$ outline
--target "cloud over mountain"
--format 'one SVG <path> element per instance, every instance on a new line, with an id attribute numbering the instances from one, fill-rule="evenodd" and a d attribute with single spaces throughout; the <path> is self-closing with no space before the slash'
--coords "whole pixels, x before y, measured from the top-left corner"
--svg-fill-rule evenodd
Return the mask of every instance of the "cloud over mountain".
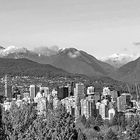
<path id="1" fill-rule="evenodd" d="M 8 54 L 17 53 L 26 53 L 28 50 L 26 48 L 22 48 L 14 46 L 9 46 L 6 48 L 1 48 L 0 51 L 0 55 L 3 56 L 7 56 Z"/>
<path id="2" fill-rule="evenodd" d="M 113 54 L 107 57 L 106 57 L 99 59 L 101 60 L 117 68 L 118 68 L 129 62 L 134 60 L 138 58 L 139 56 L 140 55 L 136 55 L 122 54 Z"/>
<path id="3" fill-rule="evenodd" d="M 53 55 L 57 54 L 59 50 L 59 47 L 57 46 L 53 46 L 49 47 L 45 46 L 42 46 L 32 49 L 32 51 L 39 54 L 40 55 L 50 56 Z"/>

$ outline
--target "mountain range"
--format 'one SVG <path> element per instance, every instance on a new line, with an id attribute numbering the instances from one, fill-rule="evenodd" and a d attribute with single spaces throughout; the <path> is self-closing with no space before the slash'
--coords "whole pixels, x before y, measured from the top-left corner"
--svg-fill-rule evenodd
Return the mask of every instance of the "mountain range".
<path id="1" fill-rule="evenodd" d="M 39 66 L 39 64 L 43 64 L 44 69 L 44 65 L 48 64 L 52 66 L 62 70 L 67 73 L 80 74 L 86 75 L 90 77 L 95 76 L 106 76 L 119 80 L 123 81 L 132 82 L 139 81 L 140 76 L 139 71 L 140 73 L 140 58 L 137 59 L 133 61 L 132 62 L 133 58 L 125 55 L 115 55 L 106 59 L 102 60 L 102 61 L 97 59 L 93 56 L 81 50 L 78 50 L 74 48 L 59 49 L 57 46 L 54 46 L 53 49 L 46 47 L 41 47 L 38 49 L 33 50 L 29 50 L 25 48 L 18 48 L 13 46 L 7 47 L 9 48 L 0 47 L 0 58 L 6 58 L 1 61 L 6 61 L 7 58 L 9 62 L 12 57 L 12 62 L 14 58 L 15 59 L 20 59 L 21 61 L 21 58 L 27 59 L 33 61 Z M 120 64 L 116 63 L 118 62 L 123 62 Z M 20 66 L 24 69 L 24 66 Z M 112 66 L 115 64 L 116 67 Z M 114 62 L 113 64 L 111 63 Z M 0 67 L 1 69 L 1 64 Z"/>
<path id="2" fill-rule="evenodd" d="M 114 70 L 113 66 L 110 65 L 99 60 L 83 51 L 78 50 L 74 48 L 61 49 L 56 51 L 53 51 L 53 54 L 50 55 L 50 52 L 48 56 L 48 51 L 46 48 L 47 52 L 43 54 L 38 51 L 38 53 L 34 51 L 28 50 L 24 48 L 18 48 L 11 46 L 11 47 L 4 49 L 2 48 L 0 52 L 0 57 L 7 58 L 16 58 L 14 59 L 24 58 L 43 64 L 49 64 L 56 67 L 60 68 L 70 73 L 74 73 L 87 75 L 90 76 L 102 76 L 107 75 Z"/>

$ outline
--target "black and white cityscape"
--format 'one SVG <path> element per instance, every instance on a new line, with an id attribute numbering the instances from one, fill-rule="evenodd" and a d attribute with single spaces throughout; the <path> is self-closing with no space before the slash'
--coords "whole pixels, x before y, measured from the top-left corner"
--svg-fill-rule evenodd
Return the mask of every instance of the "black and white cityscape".
<path id="1" fill-rule="evenodd" d="M 0 0 L 0 93 L 0 140 L 140 140 L 140 7 L 139 9 L 140 1 L 136 0 L 74 0 L 19 0 Z"/>

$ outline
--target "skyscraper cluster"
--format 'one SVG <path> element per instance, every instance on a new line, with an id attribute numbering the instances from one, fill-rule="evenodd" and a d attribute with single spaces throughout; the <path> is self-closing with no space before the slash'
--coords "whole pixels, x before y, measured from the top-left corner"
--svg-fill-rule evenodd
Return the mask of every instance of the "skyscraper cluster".
<path id="1" fill-rule="evenodd" d="M 15 98 L 11 99 L 14 100 L 18 106 L 26 102 L 31 103 L 35 103 L 38 111 L 38 114 L 45 114 L 47 108 L 52 109 L 53 109 L 57 108 L 59 104 L 63 104 L 68 112 L 73 116 L 74 116 L 76 121 L 79 117 L 84 115 L 87 119 L 91 117 L 96 117 L 101 114 L 102 119 L 107 120 L 105 119 L 111 120 L 114 116 L 116 112 L 121 112 L 129 114 L 128 110 L 132 110 L 136 109 L 138 113 L 140 109 L 137 102 L 131 100 L 131 96 L 130 93 L 124 93 L 120 94 L 120 93 L 114 90 L 110 90 L 110 88 L 108 87 L 104 87 L 102 91 L 103 92 L 96 92 L 96 88 L 93 86 L 86 87 L 83 83 L 72 83 L 74 82 L 70 83 L 65 86 L 58 86 L 53 89 L 48 88 L 50 87 L 45 87 L 34 85 L 30 85 L 29 88 L 29 92 L 26 92 L 22 94 L 22 96 L 19 94 L 16 95 L 16 100 Z M 5 76 L 5 96 L 8 98 L 12 98 L 12 90 L 9 90 L 11 86 L 9 83 L 9 79 L 8 76 Z M 9 109 L 11 105 L 11 102 L 7 100 L 8 101 L 5 101 L 3 105 L 4 105 L 5 109 Z"/>

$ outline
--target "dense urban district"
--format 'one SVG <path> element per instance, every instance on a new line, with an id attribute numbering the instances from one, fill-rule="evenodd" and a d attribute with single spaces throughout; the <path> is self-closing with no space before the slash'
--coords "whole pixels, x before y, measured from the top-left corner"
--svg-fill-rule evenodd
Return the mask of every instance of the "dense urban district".
<path id="1" fill-rule="evenodd" d="M 67 76 L 60 76 L 51 78 L 49 77 L 21 76 L 15 76 L 6 75 L 1 78 L 0 113 L 0 140 L 140 140 L 140 113 L 139 90 L 139 84 L 131 85 L 113 80 L 109 79 L 91 79 L 86 77 L 78 76 L 73 77 Z"/>

